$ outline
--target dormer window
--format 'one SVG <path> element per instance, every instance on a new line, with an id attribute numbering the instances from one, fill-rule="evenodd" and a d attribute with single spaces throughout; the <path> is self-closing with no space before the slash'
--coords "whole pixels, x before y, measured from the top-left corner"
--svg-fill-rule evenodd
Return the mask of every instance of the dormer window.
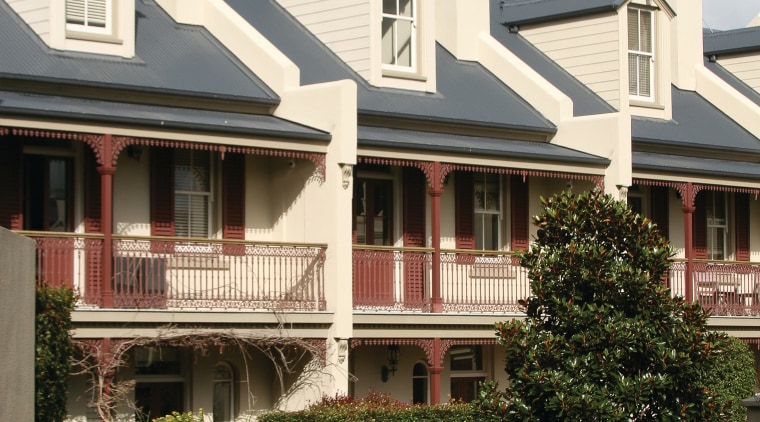
<path id="1" fill-rule="evenodd" d="M 106 35 L 112 35 L 112 0 L 66 0 L 66 27 L 67 31 Z"/>
<path id="2" fill-rule="evenodd" d="M 653 43 L 654 31 L 654 16 L 652 11 L 630 7 L 628 11 L 628 51 L 629 95 L 632 100 L 654 101 L 654 73 L 653 69 L 654 59 Z"/>
<path id="3" fill-rule="evenodd" d="M 417 67 L 416 60 L 417 50 L 416 39 L 417 13 L 415 0 L 383 0 L 382 27 L 382 59 L 383 69 L 411 72 L 415 72 Z"/>

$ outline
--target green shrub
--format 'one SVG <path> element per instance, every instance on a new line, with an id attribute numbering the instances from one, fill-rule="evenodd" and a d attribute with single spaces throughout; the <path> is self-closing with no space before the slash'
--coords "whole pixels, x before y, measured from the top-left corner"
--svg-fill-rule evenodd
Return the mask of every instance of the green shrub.
<path id="1" fill-rule="evenodd" d="M 538 229 L 536 240 L 527 251 L 518 254 L 530 280 L 532 296 L 521 302 L 526 312 L 526 319 L 496 324 L 497 337 L 506 350 L 506 372 L 510 380 L 509 388 L 492 402 L 500 407 L 491 410 L 509 420 L 579 421 L 584 420 L 638 421 L 643 420 L 716 420 L 720 418 L 720 407 L 709 390 L 702 388 L 700 381 L 709 363 L 722 346 L 722 336 L 706 329 L 708 315 L 699 305 L 686 303 L 682 298 L 673 298 L 661 280 L 670 264 L 671 248 L 652 222 L 635 213 L 623 202 L 597 192 L 587 192 L 576 196 L 566 191 L 547 200 L 542 198 L 544 214 L 533 218 Z"/>
<path id="2" fill-rule="evenodd" d="M 158 418 L 153 419 L 153 422 L 203 422 L 203 409 L 201 408 L 195 416 L 191 410 L 185 413 L 181 413 L 174 411 L 169 415 Z"/>
<path id="3" fill-rule="evenodd" d="M 38 287 L 36 294 L 36 340 L 35 363 L 35 408 L 36 420 L 40 422 L 62 421 L 66 415 L 66 407 L 68 378 L 71 368 L 71 357 L 73 350 L 70 334 L 72 328 L 71 313 L 74 308 L 76 297 L 71 289 L 63 287 L 52 288 L 48 287 Z"/>
<path id="4" fill-rule="evenodd" d="M 412 422 L 427 422 L 458 421 L 467 422 L 481 421 L 477 408 L 463 403 L 456 402 L 438 405 L 414 405 L 393 400 L 389 395 L 373 392 L 363 399 L 355 399 L 347 396 L 325 397 L 319 402 L 302 411 L 296 412 L 273 412 L 259 416 L 258 421 L 263 422 L 353 422 L 363 421 Z"/>
<path id="5" fill-rule="evenodd" d="M 754 356 L 749 347 L 740 339 L 730 336 L 723 348 L 711 362 L 705 372 L 704 385 L 717 395 L 718 401 L 728 402 L 724 410 L 725 415 L 723 420 L 731 422 L 743 422 L 747 420 L 747 408 L 741 405 L 740 400 L 751 396 L 754 392 L 755 379 Z"/>

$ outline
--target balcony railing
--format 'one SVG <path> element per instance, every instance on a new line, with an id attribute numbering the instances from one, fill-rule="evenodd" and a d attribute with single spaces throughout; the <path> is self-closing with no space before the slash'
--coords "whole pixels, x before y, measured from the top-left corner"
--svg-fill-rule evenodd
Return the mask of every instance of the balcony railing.
<path id="1" fill-rule="evenodd" d="M 355 245 L 353 252 L 353 276 L 354 310 L 396 310 L 429 312 L 431 308 L 432 276 L 432 249 L 361 246 Z M 518 301 L 529 296 L 529 284 L 523 269 L 512 253 L 456 250 L 447 250 L 441 252 L 440 293 L 444 312 L 519 312 Z"/>
<path id="2" fill-rule="evenodd" d="M 81 304 L 101 305 L 101 277 L 103 241 L 103 235 L 79 234 L 52 232 L 23 231 L 18 233 L 34 239 L 37 245 L 36 250 L 36 276 L 38 285 L 61 286 L 67 286 L 77 291 Z"/>
<path id="3" fill-rule="evenodd" d="M 354 246 L 353 253 L 353 297 L 355 309 L 378 310 L 406 310 L 429 311 L 430 302 L 432 249 L 422 248 L 397 248 L 366 246 Z"/>
<path id="4" fill-rule="evenodd" d="M 325 245 L 309 244 L 259 243 L 210 239 L 158 238 L 114 236 L 111 286 L 115 308 L 237 309 L 325 310 L 324 281 Z M 37 241 L 38 283 L 63 284 L 73 287 L 79 292 L 81 304 L 101 306 L 102 302 L 101 263 L 103 237 L 53 233 L 39 233 L 23 232 Z"/>
<path id="5" fill-rule="evenodd" d="M 749 315 L 760 315 L 760 264 L 743 262 L 727 261 L 710 261 L 698 260 L 693 264 L 692 285 L 693 300 L 700 303 L 714 315 L 730 315 L 734 316 Z M 685 282 L 686 262 L 679 260 L 671 265 L 668 279 L 673 295 L 685 296 Z"/>

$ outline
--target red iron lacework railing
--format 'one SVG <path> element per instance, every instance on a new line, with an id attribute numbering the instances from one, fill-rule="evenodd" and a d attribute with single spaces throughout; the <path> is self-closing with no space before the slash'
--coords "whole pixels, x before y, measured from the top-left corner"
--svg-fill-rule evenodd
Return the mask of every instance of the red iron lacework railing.
<path id="1" fill-rule="evenodd" d="M 514 313 L 521 312 L 518 301 L 530 296 L 530 285 L 525 268 L 521 267 L 518 259 L 510 252 L 459 250 L 441 250 L 440 288 L 443 312 L 477 312 Z M 404 312 L 430 312 L 432 284 L 432 248 L 402 248 L 353 245 L 353 285 L 354 309 L 365 311 L 392 310 Z M 698 301 L 714 315 L 751 316 L 760 315 L 760 263 L 721 261 L 695 261 L 693 276 L 694 301 Z M 683 296 L 685 291 L 685 262 L 675 259 L 668 272 L 666 282 L 674 296 Z"/>
<path id="2" fill-rule="evenodd" d="M 326 306 L 324 291 L 324 267 L 327 245 L 315 244 L 290 244 L 270 242 L 251 242 L 208 239 L 163 238 L 113 236 L 113 284 L 114 304 L 115 308 L 243 309 L 324 310 Z M 56 233 L 21 232 L 37 241 L 37 282 L 53 285 L 67 285 L 76 289 L 80 296 L 81 305 L 100 305 L 102 236 Z"/>

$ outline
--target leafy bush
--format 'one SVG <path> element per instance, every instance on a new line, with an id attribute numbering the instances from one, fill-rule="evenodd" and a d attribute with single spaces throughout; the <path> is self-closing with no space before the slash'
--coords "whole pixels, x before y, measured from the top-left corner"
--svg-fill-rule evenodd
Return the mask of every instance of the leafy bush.
<path id="1" fill-rule="evenodd" d="M 153 422 L 204 422 L 203 413 L 202 407 L 195 416 L 191 410 L 186 413 L 181 413 L 174 411 L 169 415 L 164 416 L 159 418 L 153 419 Z"/>
<path id="2" fill-rule="evenodd" d="M 44 286 L 37 288 L 36 297 L 36 337 L 35 372 L 35 408 L 36 420 L 41 422 L 62 421 L 66 415 L 66 407 L 68 378 L 71 367 L 71 357 L 73 350 L 70 334 L 72 328 L 71 315 L 76 299 L 74 292 L 70 288 L 60 287 L 53 288 Z"/>
<path id="3" fill-rule="evenodd" d="M 327 397 L 305 410 L 297 412 L 273 412 L 259 416 L 258 421 L 263 422 L 349 422 L 353 421 L 424 422 L 459 421 L 466 422 L 484 420 L 479 417 L 478 409 L 467 404 L 457 402 L 439 405 L 414 405 L 393 400 L 389 395 L 373 392 L 363 399 L 357 399 L 345 396 Z"/>
<path id="4" fill-rule="evenodd" d="M 537 239 L 528 250 L 518 254 L 531 282 L 532 296 L 522 302 L 527 319 L 495 324 L 499 341 L 506 349 L 506 372 L 510 379 L 510 387 L 493 401 L 490 410 L 508 420 L 626 420 L 718 420 L 721 407 L 700 381 L 708 364 L 722 345 L 722 336 L 706 329 L 707 314 L 699 305 L 686 303 L 682 298 L 673 298 L 661 280 L 670 263 L 671 248 L 650 220 L 634 213 L 625 203 L 598 192 L 587 192 L 576 196 L 566 192 L 543 201 L 544 213 L 533 218 L 538 228 Z"/>
<path id="5" fill-rule="evenodd" d="M 712 360 L 705 373 L 704 385 L 716 394 L 719 400 L 728 402 L 723 420 L 733 422 L 742 422 L 747 420 L 747 408 L 741 405 L 740 400 L 753 395 L 756 375 L 754 365 L 753 353 L 743 341 L 734 337 L 729 337 L 726 343 L 716 359 Z"/>

